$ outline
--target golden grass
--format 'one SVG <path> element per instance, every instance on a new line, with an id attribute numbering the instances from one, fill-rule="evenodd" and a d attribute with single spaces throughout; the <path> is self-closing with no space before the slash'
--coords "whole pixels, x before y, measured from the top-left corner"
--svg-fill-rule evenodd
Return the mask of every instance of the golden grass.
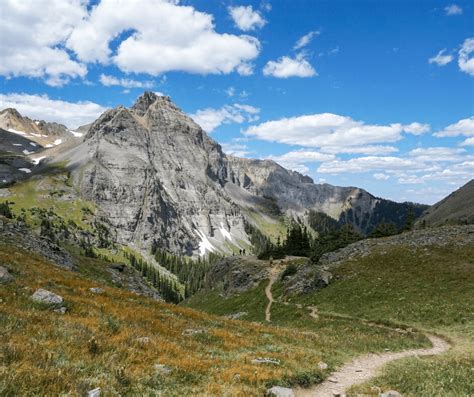
<path id="1" fill-rule="evenodd" d="M 0 261 L 10 269 L 15 278 L 13 283 L 2 285 L 0 292 L 0 396 L 79 394 L 96 387 L 101 387 L 105 395 L 154 395 L 159 392 L 165 395 L 261 395 L 268 383 L 294 375 L 301 371 L 315 371 L 314 364 L 321 360 L 318 353 L 313 347 L 316 337 L 285 329 L 274 329 L 260 325 L 227 320 L 182 307 L 178 307 L 154 301 L 117 288 L 102 286 L 106 292 L 101 295 L 92 294 L 88 289 L 100 285 L 77 272 L 70 272 L 56 267 L 37 256 L 8 246 L 0 245 Z M 65 299 L 68 311 L 64 316 L 33 303 L 29 297 L 39 287 L 56 292 Z M 260 356 L 280 359 L 282 364 L 278 366 L 252 364 L 250 360 Z M 173 369 L 170 375 L 160 374 L 153 366 L 158 363 Z M 205 333 L 186 335 L 185 330 L 205 330 Z M 137 341 L 141 336 L 150 338 L 148 343 Z M 272 346 L 279 346 L 279 350 L 274 352 Z"/>

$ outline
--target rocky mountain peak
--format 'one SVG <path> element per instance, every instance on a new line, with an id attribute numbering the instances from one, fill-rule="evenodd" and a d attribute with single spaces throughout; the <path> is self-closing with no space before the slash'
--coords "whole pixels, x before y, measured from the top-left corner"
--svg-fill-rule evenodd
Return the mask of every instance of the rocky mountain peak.
<path id="1" fill-rule="evenodd" d="M 130 109 L 140 116 L 144 115 L 152 105 L 158 102 L 159 105 L 167 107 L 171 105 L 171 106 L 176 108 L 168 96 L 159 95 L 153 92 L 146 91 L 136 100 L 135 104 Z"/>
<path id="2" fill-rule="evenodd" d="M 22 118 L 21 114 L 14 108 L 7 108 L 0 111 L 0 115 L 7 115 L 11 117 L 20 118 Z"/>

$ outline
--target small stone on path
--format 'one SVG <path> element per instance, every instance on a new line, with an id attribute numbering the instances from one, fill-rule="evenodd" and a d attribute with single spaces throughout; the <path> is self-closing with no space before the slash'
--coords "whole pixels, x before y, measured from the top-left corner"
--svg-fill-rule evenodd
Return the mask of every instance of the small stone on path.
<path id="1" fill-rule="evenodd" d="M 278 386 L 273 386 L 273 387 L 267 390 L 267 396 L 272 397 L 294 397 L 294 393 L 292 389 L 284 387 Z"/>

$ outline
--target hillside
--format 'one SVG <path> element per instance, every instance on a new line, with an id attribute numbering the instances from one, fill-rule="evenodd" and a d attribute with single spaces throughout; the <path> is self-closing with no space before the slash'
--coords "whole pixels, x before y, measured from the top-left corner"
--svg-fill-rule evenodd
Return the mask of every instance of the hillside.
<path id="1" fill-rule="evenodd" d="M 323 360 L 332 368 L 349 358 L 367 351 L 382 351 L 386 348 L 397 350 L 426 345 L 425 339 L 417 333 L 401 334 L 390 330 L 376 329 L 344 319 L 328 319 L 310 326 L 311 332 L 226 319 L 171 305 L 149 298 L 135 288 L 128 292 L 131 273 L 120 265 L 65 252 L 46 239 L 36 237 L 27 230 L 22 232 L 25 241 L 32 240 L 26 248 L 15 236 L 18 226 L 4 218 L 0 218 L 0 284 L 1 362 L 0 394 L 6 396 L 29 395 L 58 395 L 66 393 L 81 395 L 98 387 L 104 395 L 154 395 L 158 393 L 171 396 L 194 395 L 218 396 L 227 395 L 261 396 L 268 387 L 277 384 L 291 386 L 319 382 L 329 372 L 316 366 Z M 36 302 L 31 298 L 37 289 L 44 289 L 60 296 L 55 303 Z M 354 336 L 350 341 L 347 337 L 348 331 Z"/>
<path id="2" fill-rule="evenodd" d="M 474 298 L 471 292 L 474 287 L 474 229 L 470 226 L 421 230 L 381 239 L 369 239 L 351 245 L 335 253 L 325 255 L 320 262 L 320 268 L 330 272 L 329 282 L 327 286 L 311 284 L 305 260 L 297 259 L 284 262 L 275 261 L 266 265 L 267 269 L 277 269 L 279 275 L 271 288 L 274 301 L 271 307 L 271 324 L 283 324 L 299 328 L 305 328 L 329 318 L 336 318 L 382 325 L 400 329 L 416 328 L 443 336 L 454 343 L 454 347 L 448 352 L 436 358 L 408 358 L 394 362 L 384 368 L 380 375 L 367 383 L 353 388 L 353 392 L 376 397 L 380 391 L 396 390 L 407 396 L 453 396 L 468 395 L 473 389 L 471 369 L 474 363 L 474 312 Z M 260 285 L 237 289 L 231 285 L 246 286 L 244 272 L 235 274 L 231 270 L 219 281 L 214 280 L 208 290 L 202 291 L 184 303 L 188 306 L 215 314 L 226 315 L 234 312 L 245 313 L 244 319 L 264 319 L 263 311 L 268 301 L 264 291 L 271 273 L 263 275 Z M 292 286 L 305 282 L 312 287 L 303 291 Z M 251 271 L 245 260 L 242 268 Z"/>
<path id="3" fill-rule="evenodd" d="M 470 224 L 474 223 L 474 179 L 463 186 L 426 210 L 417 222 L 417 227 L 434 227 L 449 224 Z"/>

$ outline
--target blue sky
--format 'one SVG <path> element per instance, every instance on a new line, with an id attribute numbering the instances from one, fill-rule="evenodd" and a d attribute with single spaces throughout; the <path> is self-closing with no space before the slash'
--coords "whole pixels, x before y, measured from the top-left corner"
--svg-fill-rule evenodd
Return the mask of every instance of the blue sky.
<path id="1" fill-rule="evenodd" d="M 281 164 L 309 175 L 317 182 L 364 187 L 375 195 L 402 201 L 433 203 L 472 178 L 474 171 L 474 5 L 469 1 L 270 1 L 207 1 L 201 0 L 174 2 L 139 0 L 117 3 L 113 0 L 89 3 L 78 0 L 45 0 L 2 2 L 0 37 L 0 107 L 13 106 L 29 117 L 60 121 L 71 127 L 90 122 L 105 109 L 121 104 L 129 106 L 144 89 L 167 94 L 208 131 L 228 152 L 249 157 L 272 158 Z"/>

